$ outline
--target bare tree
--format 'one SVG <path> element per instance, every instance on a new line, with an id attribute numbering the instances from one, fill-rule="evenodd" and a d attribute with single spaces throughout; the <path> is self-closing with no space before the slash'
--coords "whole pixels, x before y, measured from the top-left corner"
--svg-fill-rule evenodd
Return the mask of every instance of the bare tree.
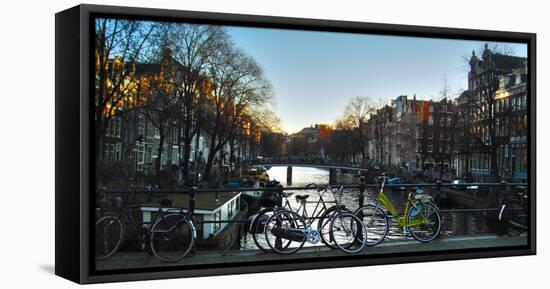
<path id="1" fill-rule="evenodd" d="M 144 107 L 141 111 L 146 117 L 147 121 L 153 125 L 158 130 L 159 138 L 159 143 L 157 149 L 157 158 L 154 164 L 157 179 L 157 183 L 160 187 L 161 167 L 162 158 L 165 145 L 165 141 L 170 129 L 174 128 L 180 113 L 180 99 L 177 94 L 178 88 L 181 84 L 179 70 L 181 69 L 180 65 L 171 58 L 170 54 L 165 54 L 156 71 L 156 69 L 147 74 L 141 75 L 142 83 L 140 87 L 141 93 L 147 95 L 145 98 Z"/>
<path id="2" fill-rule="evenodd" d="M 253 59 L 228 43 L 218 49 L 211 61 L 209 75 L 213 83 L 213 92 L 211 96 L 209 112 L 206 114 L 208 118 L 205 128 L 210 140 L 209 152 L 204 173 L 204 178 L 209 179 L 216 153 L 221 151 L 228 142 L 235 137 L 239 129 L 249 130 L 254 118 L 252 114 L 257 108 L 261 108 L 271 100 L 271 86 L 264 78 L 262 70 Z"/>
<path id="3" fill-rule="evenodd" d="M 336 160 L 344 162 L 354 162 L 356 153 L 359 151 L 359 147 L 356 141 L 353 136 L 353 129 L 347 127 L 344 123 L 337 121 L 334 130 L 330 133 L 326 142 L 326 146 L 327 152 L 329 156 L 332 160 Z"/>
<path id="4" fill-rule="evenodd" d="M 189 173 L 189 162 L 191 150 L 191 144 L 193 137 L 197 133 L 200 128 L 199 123 L 199 118 L 201 106 L 196 104 L 200 103 L 200 98 L 203 94 L 201 90 L 210 60 L 214 53 L 223 47 L 227 42 L 227 35 L 221 26 L 188 24 L 175 24 L 170 28 L 169 35 L 172 40 L 169 46 L 173 52 L 174 60 L 181 64 L 184 70 L 181 76 L 181 85 L 177 85 L 177 93 L 181 107 L 181 116 L 180 120 L 181 128 L 178 139 L 179 143 L 182 139 L 184 144 L 178 143 L 179 147 L 183 146 L 183 172 L 184 178 L 187 178 Z"/>
<path id="5" fill-rule="evenodd" d="M 339 121 L 341 126 L 347 126 L 353 129 L 354 133 L 352 134 L 358 144 L 362 159 L 364 160 L 368 159 L 368 153 L 367 149 L 368 147 L 367 130 L 366 126 L 369 116 L 377 110 L 371 101 L 370 98 L 357 96 L 350 99 L 342 117 Z"/>
<path id="6" fill-rule="evenodd" d="M 95 22 L 95 63 L 96 69 L 95 86 L 96 90 L 95 97 L 95 139 L 96 159 L 101 165 L 103 138 L 107 127 L 112 117 L 134 109 L 142 103 L 137 97 L 136 90 L 135 65 L 143 53 L 148 38 L 154 29 L 154 25 L 146 25 L 139 21 L 97 18 Z"/>

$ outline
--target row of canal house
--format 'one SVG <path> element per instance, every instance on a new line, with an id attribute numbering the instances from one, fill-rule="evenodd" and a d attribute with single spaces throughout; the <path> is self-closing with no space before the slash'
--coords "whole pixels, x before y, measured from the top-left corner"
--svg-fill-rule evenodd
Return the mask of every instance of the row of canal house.
<path id="1" fill-rule="evenodd" d="M 485 47 L 482 57 L 472 54 L 468 76 L 468 88 L 455 99 L 429 100 L 421 100 L 403 95 L 396 98 L 391 103 L 380 108 L 371 116 L 368 123 L 369 153 L 374 162 L 387 166 L 404 168 L 408 170 L 433 175 L 443 174 L 447 178 L 466 178 L 472 181 L 493 181 L 492 166 L 496 165 L 496 172 L 501 180 L 527 181 L 527 132 L 528 128 L 527 117 L 528 98 L 527 89 L 527 58 L 498 54 Z"/>
<path id="2" fill-rule="evenodd" d="M 168 170 L 171 165 L 180 165 L 183 161 L 184 152 L 182 128 L 176 120 L 165 126 L 165 133 L 160 160 L 159 159 L 160 133 L 159 128 L 150 120 L 156 118 L 150 115 L 157 113 L 143 108 L 129 109 L 128 111 L 110 116 L 100 148 L 102 163 L 105 167 L 114 167 L 116 172 L 124 171 L 125 175 L 132 175 L 136 172 L 142 172 L 145 176 L 154 174 L 154 163 L 159 160 L 161 164 L 161 170 Z M 216 158 L 219 165 L 235 165 L 236 161 L 252 158 L 257 155 L 257 136 L 259 132 L 254 123 L 249 123 L 247 128 L 241 128 L 233 144 L 227 143 Z M 190 147 L 190 157 L 188 161 L 192 164 L 204 165 L 209 152 L 210 137 L 204 130 L 199 129 L 197 134 L 193 136 Z M 138 63 L 133 65 L 135 79 L 160 75 L 163 69 L 163 63 Z M 197 95 L 204 92 L 197 90 Z M 220 167 L 216 165 L 215 170 Z M 169 54 L 164 57 L 171 57 Z M 175 62 L 172 58 L 170 61 Z M 182 69 L 181 65 L 177 65 Z"/>
<path id="3" fill-rule="evenodd" d="M 372 137 L 369 143 L 369 152 L 375 162 L 381 164 L 393 167 L 401 167 L 411 171 L 421 171 L 438 169 L 446 172 L 450 170 L 452 158 L 454 150 L 455 136 L 453 132 L 455 120 L 453 116 L 456 107 L 450 99 L 444 99 L 440 101 L 424 100 L 418 100 L 415 95 L 411 100 L 407 95 L 402 95 L 391 101 L 391 105 L 387 105 L 379 109 L 369 120 L 369 133 Z"/>
<path id="4" fill-rule="evenodd" d="M 168 171 L 172 165 L 179 165 L 182 161 L 183 152 L 181 126 L 175 121 L 168 123 L 164 128 L 166 132 L 162 147 L 162 151 L 160 159 L 158 153 L 160 145 L 160 134 L 159 127 L 154 124 L 155 112 L 142 108 L 136 107 L 129 109 L 123 106 L 110 117 L 100 144 L 101 160 L 98 185 L 118 185 L 111 182 L 115 180 L 123 180 L 137 172 L 142 172 L 146 176 L 153 176 L 155 162 L 160 161 L 161 169 Z M 242 214 L 240 196 L 242 192 L 227 192 L 223 193 L 205 192 L 196 195 L 194 216 L 197 233 L 197 244 L 201 247 L 224 247 L 229 243 L 234 242 L 239 236 L 238 226 L 226 221 L 237 219 Z M 233 146 L 228 144 L 220 151 L 219 159 L 221 164 L 229 163 L 228 152 L 231 148 L 236 159 L 244 159 L 253 157 L 256 153 L 254 144 L 257 140 L 254 124 L 250 124 L 239 132 L 241 136 Z M 190 163 L 204 163 L 209 151 L 209 135 L 203 130 L 199 130 L 198 134 L 193 137 L 191 144 Z M 133 81 L 142 77 L 154 77 L 160 75 L 165 68 L 163 63 L 142 64 L 138 63 L 127 69 L 133 69 L 133 78 L 127 81 Z M 150 222 L 158 211 L 158 202 L 149 205 L 145 204 L 141 207 L 143 222 Z M 170 195 L 174 207 L 183 208 L 190 208 L 189 195 L 185 194 Z M 123 99 L 130 101 L 136 96 L 128 94 Z M 197 90 L 197 94 L 205 92 Z M 121 184 L 124 189 L 128 186 Z M 181 65 L 175 64 L 181 69 Z"/>
<path id="5" fill-rule="evenodd" d="M 457 99 L 459 126 L 463 129 L 459 130 L 458 156 L 456 160 L 458 175 L 465 174 L 476 180 L 487 181 L 491 180 L 492 165 L 497 165 L 495 170 L 501 178 L 525 182 L 527 178 L 528 154 L 527 144 L 528 124 L 527 60 L 523 58 L 495 53 L 486 46 L 480 59 L 473 51 L 470 60 L 470 70 L 468 74 L 468 90 L 464 91 Z"/>

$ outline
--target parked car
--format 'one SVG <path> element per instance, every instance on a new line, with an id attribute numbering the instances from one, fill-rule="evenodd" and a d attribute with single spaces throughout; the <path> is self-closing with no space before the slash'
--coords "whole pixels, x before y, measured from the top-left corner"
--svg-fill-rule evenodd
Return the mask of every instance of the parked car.
<path id="1" fill-rule="evenodd" d="M 460 179 L 456 179 L 451 183 L 453 184 L 452 188 L 456 190 L 466 190 L 466 185 L 465 187 L 466 181 L 461 179 Z"/>

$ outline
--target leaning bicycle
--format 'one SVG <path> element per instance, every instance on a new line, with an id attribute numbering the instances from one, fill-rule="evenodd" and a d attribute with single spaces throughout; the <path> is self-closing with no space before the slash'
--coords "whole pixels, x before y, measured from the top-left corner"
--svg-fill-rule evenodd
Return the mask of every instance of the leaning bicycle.
<path id="1" fill-rule="evenodd" d="M 306 206 L 309 195 L 296 195 L 296 200 L 300 203 L 298 210 L 294 211 L 286 209 L 281 209 L 275 212 L 266 222 L 264 230 L 266 240 L 272 251 L 281 254 L 293 254 L 300 250 L 306 242 L 310 244 L 316 244 L 320 242 L 331 248 L 337 248 L 346 253 L 356 253 L 361 251 L 365 247 L 367 238 L 367 231 L 359 218 L 341 205 L 337 194 L 343 192 L 343 185 L 336 189 L 326 186 L 317 187 L 314 183 L 307 186 L 316 190 L 319 194 L 317 204 L 312 215 L 309 215 Z M 323 196 L 326 192 L 330 192 L 334 198 L 335 205 L 327 208 Z"/>
<path id="2" fill-rule="evenodd" d="M 525 186 L 516 187 L 515 195 L 505 196 L 500 199 L 498 220 L 502 225 L 505 233 L 511 236 L 517 236 L 528 229 L 528 213 L 527 215 L 528 199 Z"/>
<path id="3" fill-rule="evenodd" d="M 266 222 L 273 214 L 279 210 L 284 209 L 292 210 L 292 207 L 288 198 L 293 194 L 291 193 L 273 189 L 265 192 L 271 196 L 260 202 L 262 207 L 252 219 L 249 226 L 249 231 L 256 246 L 261 250 L 267 253 L 272 252 L 265 238 L 264 230 Z M 289 245 L 289 241 L 282 245 L 283 247 Z"/>
<path id="4" fill-rule="evenodd" d="M 194 224 L 185 209 L 171 207 L 171 201 L 166 199 L 160 201 L 160 207 L 153 222 L 147 222 L 135 220 L 133 214 L 143 205 L 135 203 L 136 190 L 132 187 L 129 197 L 125 199 L 121 197 L 112 197 L 114 205 L 109 206 L 101 203 L 99 210 L 101 217 L 95 222 L 95 260 L 103 260 L 109 258 L 117 251 L 125 237 L 125 232 L 130 230 L 135 233 L 142 249 L 150 253 L 163 262 L 175 262 L 180 260 L 188 254 L 193 247 L 196 233 Z"/>
<path id="5" fill-rule="evenodd" d="M 437 207 L 430 196 L 417 189 L 409 191 L 405 205 L 404 213 L 400 213 L 395 207 L 384 191 L 385 184 L 388 178 L 385 176 L 376 178 L 379 185 L 379 192 L 378 197 L 374 203 L 365 205 L 357 209 L 355 213 L 363 222 L 368 232 L 367 234 L 368 238 L 367 243 L 368 246 L 374 246 L 382 242 L 388 234 L 390 220 L 395 220 L 398 226 L 405 234 L 409 234 L 415 239 L 420 242 L 426 243 L 432 241 L 438 237 L 441 231 L 441 216 L 439 208 Z M 360 181 L 364 184 L 366 180 L 363 176 Z"/>

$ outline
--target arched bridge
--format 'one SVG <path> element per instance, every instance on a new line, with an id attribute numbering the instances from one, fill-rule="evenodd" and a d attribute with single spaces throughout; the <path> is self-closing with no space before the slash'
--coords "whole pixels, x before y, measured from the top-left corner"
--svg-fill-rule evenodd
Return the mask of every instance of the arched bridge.
<path id="1" fill-rule="evenodd" d="M 264 163 L 257 163 L 251 166 L 256 167 L 262 166 L 265 167 L 306 167 L 321 168 L 330 169 L 349 170 L 365 172 L 369 170 L 365 167 L 352 166 L 335 164 L 328 164 L 306 163 L 291 163 L 268 162 Z"/>
<path id="2" fill-rule="evenodd" d="M 343 171 L 353 171 L 367 173 L 368 169 L 364 167 L 352 166 L 350 165 L 338 164 L 316 163 L 298 162 L 262 162 L 253 164 L 252 167 L 257 167 L 261 166 L 269 168 L 274 167 L 287 167 L 287 183 L 292 184 L 293 167 L 302 167 L 323 168 L 329 170 L 329 183 L 333 184 L 337 183 L 338 170 Z"/>

